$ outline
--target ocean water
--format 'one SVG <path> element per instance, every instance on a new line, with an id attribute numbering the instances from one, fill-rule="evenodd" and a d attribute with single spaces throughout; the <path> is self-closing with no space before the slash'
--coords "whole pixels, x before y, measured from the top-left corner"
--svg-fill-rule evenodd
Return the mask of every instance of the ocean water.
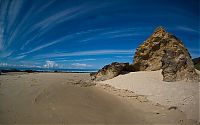
<path id="1" fill-rule="evenodd" d="M 43 72 L 56 72 L 54 71 L 61 72 L 71 72 L 86 73 L 96 72 L 99 70 L 97 69 L 63 69 L 49 68 L 20 68 L 6 67 L 0 67 L 0 70 L 17 70 L 22 71 L 29 70 Z"/>

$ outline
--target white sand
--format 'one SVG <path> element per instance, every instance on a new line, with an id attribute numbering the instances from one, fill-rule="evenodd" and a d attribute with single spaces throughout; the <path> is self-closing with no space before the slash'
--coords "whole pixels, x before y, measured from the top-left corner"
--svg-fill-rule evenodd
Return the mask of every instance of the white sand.
<path id="1" fill-rule="evenodd" d="M 136 94 L 143 95 L 147 96 L 148 99 L 154 103 L 158 103 L 165 106 L 170 107 L 174 106 L 178 107 L 179 110 L 183 111 L 186 115 L 188 119 L 191 119 L 196 120 L 200 119 L 198 113 L 199 115 L 199 89 L 200 83 L 176 82 L 166 82 L 162 81 L 162 79 L 161 70 L 157 71 L 150 71 L 132 72 L 124 75 L 120 75 L 112 79 L 101 82 L 99 83 L 102 84 L 108 84 L 116 88 L 121 89 L 125 89 L 130 90 L 136 93 Z"/>

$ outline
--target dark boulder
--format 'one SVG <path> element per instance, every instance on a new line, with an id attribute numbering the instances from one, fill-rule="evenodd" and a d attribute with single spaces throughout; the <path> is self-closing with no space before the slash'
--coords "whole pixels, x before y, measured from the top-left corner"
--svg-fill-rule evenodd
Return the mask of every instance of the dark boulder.
<path id="1" fill-rule="evenodd" d="M 105 66 L 96 73 L 91 73 L 90 75 L 92 79 L 93 80 L 98 81 L 102 81 L 113 78 L 121 74 L 132 71 L 132 69 L 131 65 L 128 64 L 130 63 L 122 63 L 114 62 L 110 64 Z"/>

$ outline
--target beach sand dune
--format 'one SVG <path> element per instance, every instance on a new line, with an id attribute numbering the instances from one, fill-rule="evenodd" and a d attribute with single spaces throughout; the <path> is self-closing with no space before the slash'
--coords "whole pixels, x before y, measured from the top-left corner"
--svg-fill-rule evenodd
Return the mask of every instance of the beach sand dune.
<path id="1" fill-rule="evenodd" d="M 124 93 L 120 90 L 116 90 L 112 89 L 115 94 L 111 92 L 104 90 L 109 90 L 109 86 L 102 88 L 103 87 L 94 86 L 84 87 L 77 83 L 82 84 L 86 82 L 90 82 L 89 74 L 85 73 L 38 73 L 12 74 L 8 74 L 0 76 L 0 123 L 12 123 L 25 124 L 32 123 L 30 124 L 39 123 L 53 124 L 64 123 L 69 123 L 96 124 L 94 123 L 103 124 L 113 124 L 122 123 L 126 124 L 141 123 L 145 124 L 149 123 L 181 123 L 186 122 L 186 117 L 183 113 L 178 110 L 169 110 L 162 106 L 158 105 L 156 106 L 151 103 L 147 101 L 143 101 L 136 99 L 132 96 L 127 97 L 117 96 Z"/>
<path id="2" fill-rule="evenodd" d="M 149 100 L 153 103 L 158 103 L 169 108 L 170 109 L 178 109 L 182 111 L 186 114 L 187 118 L 190 119 L 198 121 L 199 119 L 199 89 L 200 83 L 182 82 L 184 81 L 174 82 L 165 82 L 163 81 L 163 77 L 161 73 L 161 70 L 157 71 L 148 71 L 132 72 L 127 74 L 121 75 L 118 76 L 112 79 L 100 82 L 100 84 L 107 84 L 119 89 L 123 89 L 135 92 L 137 94 L 146 96 L 148 100 Z"/>

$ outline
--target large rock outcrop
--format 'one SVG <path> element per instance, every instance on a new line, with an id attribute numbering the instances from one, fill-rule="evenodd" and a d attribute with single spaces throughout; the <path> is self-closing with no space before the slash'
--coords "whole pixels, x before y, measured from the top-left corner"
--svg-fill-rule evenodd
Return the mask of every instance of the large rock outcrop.
<path id="1" fill-rule="evenodd" d="M 144 71 L 149 70 L 153 71 L 162 69 L 163 80 L 165 81 L 169 81 L 169 82 L 182 80 L 191 81 L 196 81 L 198 80 L 198 76 L 196 72 L 195 71 L 193 63 L 190 55 L 188 51 L 184 46 L 182 42 L 175 36 L 165 31 L 163 27 L 158 27 L 153 33 L 143 44 L 138 47 L 135 53 L 134 58 L 134 64 L 135 70 L 140 71 Z"/>
<path id="2" fill-rule="evenodd" d="M 114 62 L 110 64 L 105 66 L 96 73 L 91 73 L 90 75 L 92 79 L 93 80 L 97 81 L 101 81 L 113 78 L 119 75 L 120 74 L 122 74 L 126 72 L 130 72 L 132 68 L 129 68 L 132 66 L 128 64 L 130 63 L 122 63 Z"/>

